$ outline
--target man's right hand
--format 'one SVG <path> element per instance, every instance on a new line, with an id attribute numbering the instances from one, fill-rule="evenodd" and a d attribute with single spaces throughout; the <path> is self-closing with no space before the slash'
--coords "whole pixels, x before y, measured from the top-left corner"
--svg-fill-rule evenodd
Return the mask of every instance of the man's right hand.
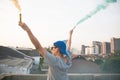
<path id="1" fill-rule="evenodd" d="M 19 27 L 20 25 L 22 29 L 26 31 L 29 31 L 30 30 L 28 26 L 24 23 L 23 22 L 19 22 Z"/>

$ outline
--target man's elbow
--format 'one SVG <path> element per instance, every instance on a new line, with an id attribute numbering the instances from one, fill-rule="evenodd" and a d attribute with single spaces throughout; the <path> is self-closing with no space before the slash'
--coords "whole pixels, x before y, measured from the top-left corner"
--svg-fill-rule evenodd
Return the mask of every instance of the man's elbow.
<path id="1" fill-rule="evenodd" d="M 43 58 L 45 55 L 46 50 L 44 48 L 40 47 L 36 47 L 36 49 Z"/>

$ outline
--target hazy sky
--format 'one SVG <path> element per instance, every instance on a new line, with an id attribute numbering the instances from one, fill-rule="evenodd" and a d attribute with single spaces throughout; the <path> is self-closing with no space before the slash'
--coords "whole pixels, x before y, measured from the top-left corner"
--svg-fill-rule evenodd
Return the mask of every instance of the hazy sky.
<path id="1" fill-rule="evenodd" d="M 51 45 L 54 41 L 67 39 L 68 37 L 69 30 L 73 28 L 77 23 L 80 20 L 86 18 L 86 20 L 77 25 L 74 31 L 73 36 L 72 43 L 72 47 L 79 48 L 82 44 L 86 45 L 90 45 L 93 41 L 110 42 L 110 38 L 113 37 L 120 38 L 120 0 L 118 0 L 114 3 L 110 3 L 106 4 L 104 0 L 18 0 L 21 8 L 22 16 L 22 21 L 26 23 L 30 28 L 34 34 L 44 47 Z M 18 10 L 11 1 L 12 0 L 0 0 L 0 45 L 11 46 L 26 47 L 33 48 L 33 46 L 30 41 L 25 31 L 24 31 L 18 26 L 19 16 L 19 12 Z M 95 12 L 99 5 L 105 5 L 105 7 L 101 8 L 93 15 L 91 12 Z M 86 15 L 90 15 L 86 17 Z"/>

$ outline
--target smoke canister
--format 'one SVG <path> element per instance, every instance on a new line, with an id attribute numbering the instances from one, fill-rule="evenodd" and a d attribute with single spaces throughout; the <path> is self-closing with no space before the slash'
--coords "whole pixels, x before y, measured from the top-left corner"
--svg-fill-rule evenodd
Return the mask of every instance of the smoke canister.
<path id="1" fill-rule="evenodd" d="M 19 17 L 19 22 L 22 22 L 22 14 L 20 12 Z"/>

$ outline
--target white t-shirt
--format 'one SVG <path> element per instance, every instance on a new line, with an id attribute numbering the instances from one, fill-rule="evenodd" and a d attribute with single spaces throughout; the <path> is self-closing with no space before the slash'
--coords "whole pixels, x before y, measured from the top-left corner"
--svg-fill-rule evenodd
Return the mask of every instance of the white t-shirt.
<path id="1" fill-rule="evenodd" d="M 69 53 L 70 52 L 66 52 L 68 53 L 67 60 L 68 58 L 68 63 L 66 63 L 61 59 L 63 58 L 56 58 L 55 56 L 48 52 L 46 52 L 45 57 L 45 62 L 49 65 L 48 74 L 47 80 L 68 80 L 68 78 L 67 73 L 69 68 L 71 67 L 72 63 Z"/>

